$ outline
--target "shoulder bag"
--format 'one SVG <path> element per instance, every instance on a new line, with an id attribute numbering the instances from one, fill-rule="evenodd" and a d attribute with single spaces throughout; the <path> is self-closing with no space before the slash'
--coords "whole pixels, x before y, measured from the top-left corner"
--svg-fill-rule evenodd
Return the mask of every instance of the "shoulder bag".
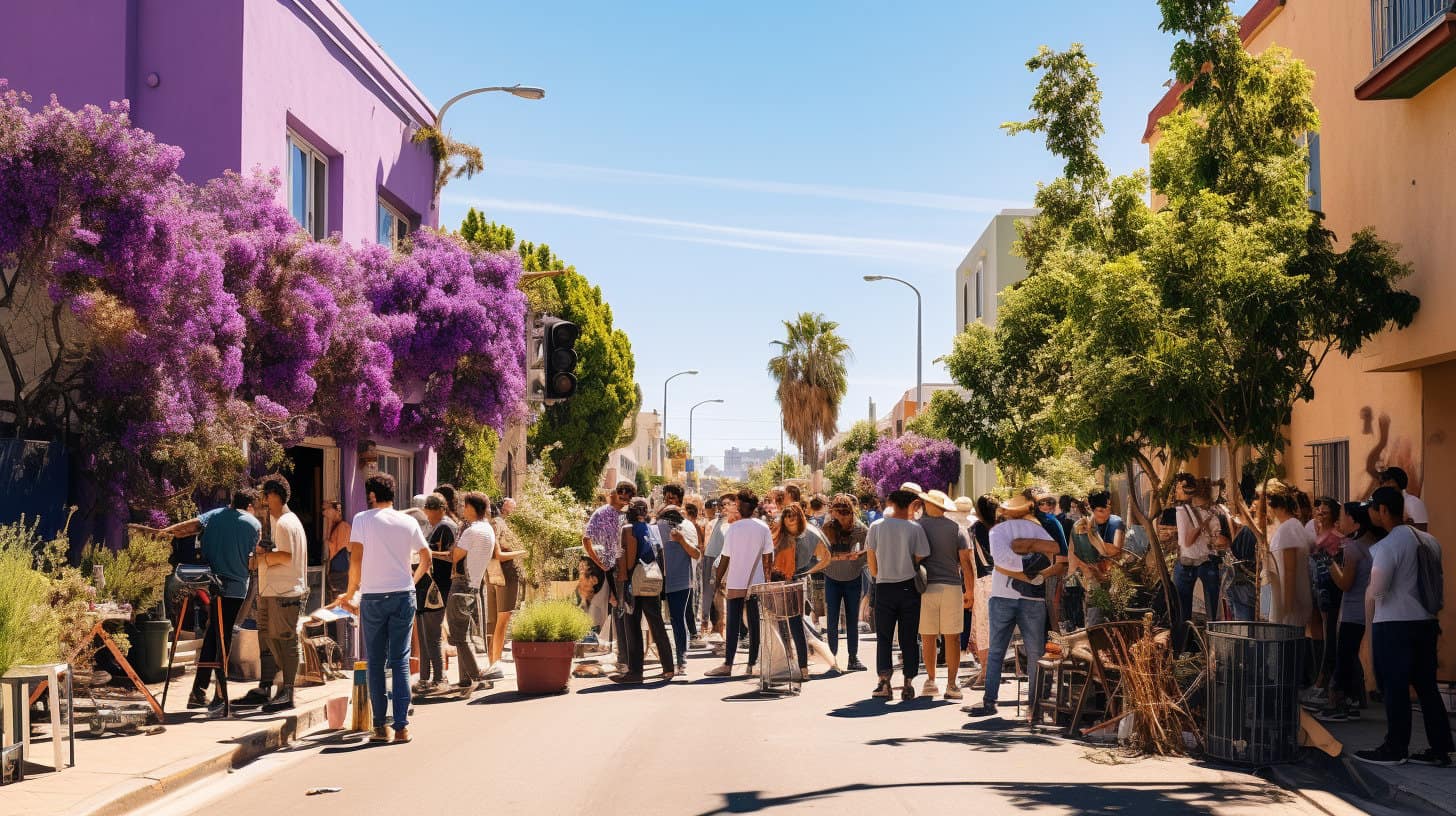
<path id="1" fill-rule="evenodd" d="M 664 585 L 664 576 L 661 566 L 649 541 L 639 549 L 638 559 L 631 574 L 631 594 L 636 597 L 656 597 L 662 593 Z M 652 556 L 652 560 L 648 561 L 643 560 L 644 551 Z"/>

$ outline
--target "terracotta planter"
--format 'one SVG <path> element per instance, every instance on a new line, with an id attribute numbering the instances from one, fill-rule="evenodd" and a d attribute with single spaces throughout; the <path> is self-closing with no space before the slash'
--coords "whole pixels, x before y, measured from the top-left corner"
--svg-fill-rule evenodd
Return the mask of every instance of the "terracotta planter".
<path id="1" fill-rule="evenodd" d="M 567 691 L 576 643 L 569 642 L 528 642 L 512 641 L 512 654 L 515 666 L 518 691 L 524 694 L 553 694 Z"/>

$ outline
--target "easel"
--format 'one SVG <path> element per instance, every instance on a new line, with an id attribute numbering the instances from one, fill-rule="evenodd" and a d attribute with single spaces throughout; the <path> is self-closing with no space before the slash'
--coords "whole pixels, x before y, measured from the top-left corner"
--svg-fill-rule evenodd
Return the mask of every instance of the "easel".
<path id="1" fill-rule="evenodd" d="M 213 661 L 203 661 L 199 658 L 195 667 L 215 669 L 226 716 L 231 716 L 230 699 L 227 692 L 228 650 L 228 640 L 224 635 L 222 598 L 215 590 L 208 593 L 211 600 L 209 615 L 211 623 L 215 625 L 218 635 L 218 659 Z M 191 590 L 183 596 L 178 615 L 179 624 L 174 634 L 169 653 L 162 703 L 164 708 L 172 677 L 172 671 L 181 633 L 181 622 L 185 621 L 190 603 L 198 590 Z"/>
<path id="2" fill-rule="evenodd" d="M 165 724 L 164 710 L 141 680 L 104 626 L 108 620 L 130 620 L 130 616 L 113 614 L 97 613 L 95 623 L 90 633 L 70 655 L 68 662 L 74 665 L 77 656 L 93 638 L 99 638 L 110 652 L 116 662 L 150 706 L 155 715 L 159 724 Z M 33 694 L 32 705 L 44 688 L 42 683 Z"/>

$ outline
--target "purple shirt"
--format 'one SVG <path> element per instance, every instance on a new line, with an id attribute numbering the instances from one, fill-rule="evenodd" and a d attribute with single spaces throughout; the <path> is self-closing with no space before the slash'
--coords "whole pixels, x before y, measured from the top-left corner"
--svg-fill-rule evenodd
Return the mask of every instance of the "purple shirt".
<path id="1" fill-rule="evenodd" d="M 621 539 L 622 514 L 608 503 L 597 509 L 590 518 L 586 528 L 586 535 L 592 542 L 603 565 L 607 569 L 613 568 L 622 554 Z"/>

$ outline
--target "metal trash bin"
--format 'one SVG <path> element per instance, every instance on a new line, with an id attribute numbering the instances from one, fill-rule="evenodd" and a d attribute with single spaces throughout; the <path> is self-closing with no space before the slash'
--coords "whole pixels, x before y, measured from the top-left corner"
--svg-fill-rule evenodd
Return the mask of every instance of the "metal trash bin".
<path id="1" fill-rule="evenodd" d="M 1259 766 L 1290 762 L 1297 758 L 1300 734 L 1299 680 L 1302 668 L 1304 628 L 1291 625 L 1256 622 L 1227 621 L 1208 623 L 1206 636 L 1209 683 L 1206 710 L 1206 751 L 1211 758 L 1244 765 Z"/>
<path id="2" fill-rule="evenodd" d="M 798 651 L 790 632 L 790 619 L 803 617 L 806 593 L 804 580 L 786 582 L 772 582 L 754 585 L 749 588 L 749 596 L 758 600 L 760 624 L 759 687 L 760 694 L 777 694 L 798 695 L 803 678 L 800 676 Z"/>

